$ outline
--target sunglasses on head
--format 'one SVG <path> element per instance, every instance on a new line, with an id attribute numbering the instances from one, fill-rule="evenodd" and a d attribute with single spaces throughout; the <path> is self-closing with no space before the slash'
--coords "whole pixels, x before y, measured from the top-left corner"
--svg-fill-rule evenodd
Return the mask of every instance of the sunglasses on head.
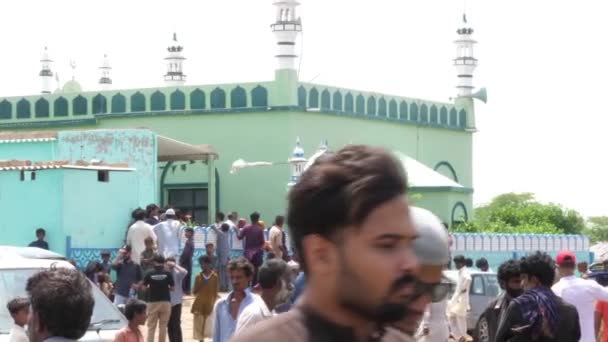
<path id="1" fill-rule="evenodd" d="M 439 283 L 426 283 L 416 280 L 414 287 L 414 298 L 417 299 L 423 296 L 427 296 L 431 298 L 431 302 L 439 302 L 445 299 L 455 284 L 452 281 L 445 277 L 443 277 Z"/>

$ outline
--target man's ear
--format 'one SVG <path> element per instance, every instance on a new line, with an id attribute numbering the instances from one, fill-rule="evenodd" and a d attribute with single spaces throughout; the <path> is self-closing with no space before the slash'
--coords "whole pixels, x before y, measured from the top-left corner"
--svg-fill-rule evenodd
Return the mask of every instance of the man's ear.
<path id="1" fill-rule="evenodd" d="M 305 259 L 306 265 L 309 270 L 316 274 L 321 275 L 331 274 L 336 272 L 336 263 L 338 255 L 337 256 L 336 246 L 329 240 L 319 235 L 314 234 L 303 237 L 302 244 L 302 253 Z"/>

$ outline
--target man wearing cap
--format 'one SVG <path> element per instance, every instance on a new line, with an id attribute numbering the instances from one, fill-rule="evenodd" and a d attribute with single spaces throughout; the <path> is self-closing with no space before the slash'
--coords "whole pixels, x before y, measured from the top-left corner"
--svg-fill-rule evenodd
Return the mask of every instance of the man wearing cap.
<path id="1" fill-rule="evenodd" d="M 561 251 L 556 258 L 556 262 L 561 278 L 552 288 L 553 292 L 560 297 L 566 302 L 572 304 L 578 311 L 581 336 L 580 342 L 596 342 L 594 326 L 594 303 L 597 301 L 608 301 L 608 290 L 593 280 L 582 279 L 574 276 L 576 261 L 574 254 L 570 251 Z"/>
<path id="2" fill-rule="evenodd" d="M 173 257 L 177 257 L 179 253 L 180 241 L 180 221 L 176 219 L 176 214 L 174 209 L 168 209 L 165 213 L 166 217 L 166 221 L 164 221 L 154 227 L 154 232 L 157 237 L 158 249 L 157 253 L 166 258 Z"/>

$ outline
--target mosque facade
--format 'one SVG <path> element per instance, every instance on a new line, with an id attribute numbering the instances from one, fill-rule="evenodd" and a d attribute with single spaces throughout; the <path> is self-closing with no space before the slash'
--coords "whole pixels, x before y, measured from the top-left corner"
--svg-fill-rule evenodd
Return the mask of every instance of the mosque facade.
<path id="1" fill-rule="evenodd" d="M 416 205 L 429 209 L 450 225 L 470 219 L 473 214 L 473 135 L 476 131 L 474 99 L 486 100 L 484 90 L 474 93 L 473 75 L 477 62 L 473 53 L 473 31 L 465 21 L 457 31 L 455 66 L 457 78 L 456 94 L 452 102 L 439 102 L 299 81 L 297 72 L 298 38 L 302 31 L 302 22 L 297 13 L 298 3 L 294 0 L 277 0 L 274 4 L 277 18 L 270 28 L 276 39 L 276 68 L 273 80 L 245 83 L 196 85 L 187 83 L 186 51 L 175 33 L 168 47 L 163 86 L 137 89 L 112 89 L 111 64 L 106 56 L 101 64 L 98 90 L 85 90 L 73 79 L 55 88 L 51 56 L 44 50 L 41 60 L 41 93 L 36 95 L 0 98 L 0 130 L 24 131 L 114 129 L 146 128 L 160 135 L 194 145 L 211 144 L 219 157 L 211 168 L 197 160 L 159 163 L 156 177 L 157 191 L 149 201 L 178 207 L 191 213 L 200 225 L 211 223 L 215 210 L 237 211 L 242 217 L 257 209 L 267 221 L 285 212 L 287 190 L 313 157 L 326 150 L 335 150 L 348 144 L 368 144 L 382 146 L 394 152 L 408 171 L 411 199 Z M 87 158 L 97 158 L 94 151 Z"/>

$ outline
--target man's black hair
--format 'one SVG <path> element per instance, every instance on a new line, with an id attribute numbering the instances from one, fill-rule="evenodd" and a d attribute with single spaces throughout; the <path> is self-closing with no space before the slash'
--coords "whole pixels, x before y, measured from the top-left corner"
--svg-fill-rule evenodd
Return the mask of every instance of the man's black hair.
<path id="1" fill-rule="evenodd" d="M 510 281 L 510 279 L 520 277 L 521 275 L 520 262 L 514 259 L 510 259 L 502 263 L 499 267 L 497 271 L 497 276 L 501 287 Z"/>
<path id="2" fill-rule="evenodd" d="M 225 219 L 225 214 L 221 211 L 216 214 L 216 219 L 218 219 L 220 221 L 224 221 Z"/>
<path id="3" fill-rule="evenodd" d="M 250 219 L 252 223 L 253 225 L 253 223 L 257 223 L 259 222 L 260 214 L 257 212 L 252 212 L 254 213 L 250 214 Z"/>
<path id="4" fill-rule="evenodd" d="M 125 304 L 124 314 L 127 319 L 127 320 L 131 321 L 135 316 L 135 314 L 141 314 L 145 312 L 147 307 L 146 303 L 140 300 L 136 299 L 131 299 Z"/>
<path id="5" fill-rule="evenodd" d="M 188 227 L 184 229 L 184 232 L 187 232 L 194 233 L 194 229 L 192 227 Z"/>
<path id="6" fill-rule="evenodd" d="M 326 153 L 317 159 L 301 176 L 299 180 L 291 189 L 288 196 L 288 204 L 287 223 L 290 228 L 291 237 L 298 252 L 302 257 L 302 243 L 304 237 L 315 234 L 337 243 L 343 238 L 345 230 L 351 227 L 359 227 L 372 211 L 383 204 L 406 194 L 407 180 L 402 165 L 385 149 L 361 145 L 349 145 L 334 153 Z M 306 271 L 306 261 L 303 257 L 300 261 L 302 268 Z"/>
<path id="7" fill-rule="evenodd" d="M 37 228 L 35 232 L 36 236 L 40 235 L 41 234 L 46 236 L 46 232 L 45 229 L 41 228 Z"/>
<path id="8" fill-rule="evenodd" d="M 29 307 L 30 303 L 28 298 L 22 297 L 16 297 L 8 302 L 7 305 L 7 309 L 10 314 L 13 315 L 17 314 L 20 311 L 24 309 Z"/>
<path id="9" fill-rule="evenodd" d="M 252 276 L 254 272 L 254 268 L 253 266 L 246 258 L 242 257 L 237 257 L 239 258 L 232 259 L 229 261 L 228 266 L 228 270 L 231 271 L 238 270 L 242 270 L 247 278 Z"/>
<path id="10" fill-rule="evenodd" d="M 465 263 L 466 267 L 470 267 L 469 268 L 473 267 L 473 260 L 470 258 L 466 258 Z"/>
<path id="11" fill-rule="evenodd" d="M 529 276 L 527 278 L 536 277 L 543 286 L 550 287 L 553 285 L 555 274 L 555 265 L 553 259 L 547 254 L 539 251 L 535 253 L 522 258 L 520 264 L 521 274 Z"/>
<path id="12" fill-rule="evenodd" d="M 143 209 L 139 208 L 133 212 L 133 217 L 136 221 L 140 221 L 145 219 L 147 217 L 147 213 Z"/>
<path id="13" fill-rule="evenodd" d="M 146 213 L 148 217 L 151 216 L 152 212 L 157 209 L 160 209 L 158 205 L 154 204 L 150 204 L 146 206 Z"/>
<path id="14" fill-rule="evenodd" d="M 285 274 L 288 270 L 287 263 L 283 260 L 276 258 L 267 260 L 259 269 L 258 272 L 258 282 L 262 289 L 270 289 L 274 287 L 277 283 L 281 281 Z"/>
<path id="15" fill-rule="evenodd" d="M 283 225 L 285 221 L 285 217 L 281 215 L 277 215 L 279 216 L 276 216 L 275 221 L 275 225 L 280 226 L 282 226 Z"/>
<path id="16" fill-rule="evenodd" d="M 208 256 L 204 255 L 202 257 L 201 255 L 198 259 L 200 265 L 205 264 L 203 263 L 209 264 L 211 263 L 211 259 Z"/>
<path id="17" fill-rule="evenodd" d="M 480 269 L 484 267 L 489 267 L 489 264 L 486 258 L 482 257 L 478 259 L 477 258 L 475 265 L 476 267 Z"/>
<path id="18" fill-rule="evenodd" d="M 462 255 L 457 255 L 453 258 L 453 262 L 455 263 L 466 264 L 466 258 Z"/>
<path id="19" fill-rule="evenodd" d="M 94 305 L 94 300 L 90 283 L 82 273 L 75 270 L 61 269 L 37 272 L 27 280 L 26 290 L 29 295 L 32 310 L 31 314 L 37 315 L 40 325 L 48 331 L 50 336 L 61 337 L 74 340 L 80 339 L 86 332 L 90 324 Z"/>

